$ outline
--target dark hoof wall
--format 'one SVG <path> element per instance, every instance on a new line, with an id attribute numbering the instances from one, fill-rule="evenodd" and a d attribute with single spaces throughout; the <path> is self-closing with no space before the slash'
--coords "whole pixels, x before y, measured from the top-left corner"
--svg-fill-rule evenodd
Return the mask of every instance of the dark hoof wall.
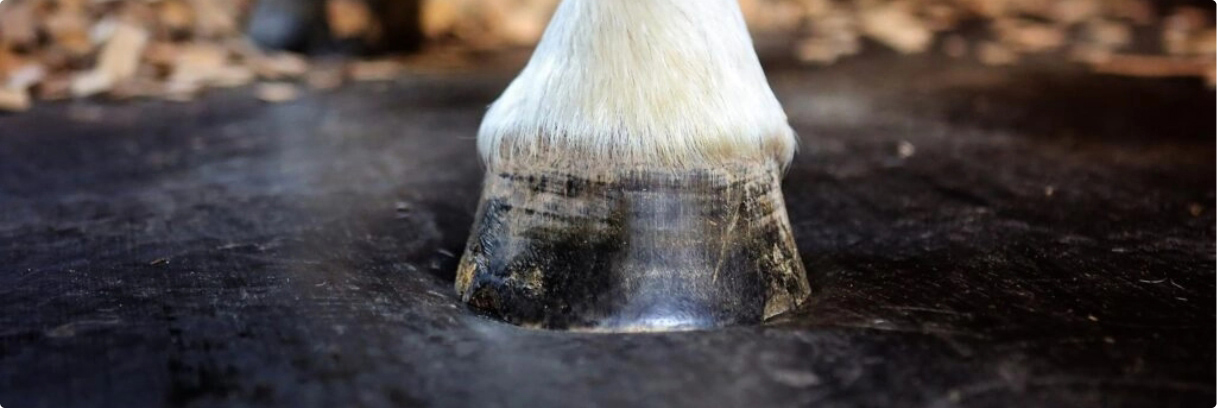
<path id="1" fill-rule="evenodd" d="M 647 170 L 598 173 L 512 168 L 488 172 L 473 232 L 458 270 L 456 286 L 463 300 L 482 313 L 522 326 L 589 331 L 645 331 L 697 329 L 756 323 L 797 306 L 811 292 L 792 237 L 780 189 L 780 172 L 768 166 L 726 167 L 719 169 L 689 170 Z"/>

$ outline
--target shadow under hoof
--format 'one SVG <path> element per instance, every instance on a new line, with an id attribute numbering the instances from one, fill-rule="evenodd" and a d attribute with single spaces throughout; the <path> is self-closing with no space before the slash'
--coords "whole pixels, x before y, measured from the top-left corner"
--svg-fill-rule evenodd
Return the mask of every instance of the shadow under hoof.
<path id="1" fill-rule="evenodd" d="M 566 330 L 615 332 L 687 330 L 757 323 L 798 306 L 809 296 L 810 288 L 794 243 L 779 184 L 781 172 L 774 166 L 730 165 L 719 168 L 688 170 L 661 169 L 599 172 L 512 167 L 495 169 L 487 174 L 473 232 L 457 272 L 456 286 L 464 302 L 481 313 L 521 326 Z"/>

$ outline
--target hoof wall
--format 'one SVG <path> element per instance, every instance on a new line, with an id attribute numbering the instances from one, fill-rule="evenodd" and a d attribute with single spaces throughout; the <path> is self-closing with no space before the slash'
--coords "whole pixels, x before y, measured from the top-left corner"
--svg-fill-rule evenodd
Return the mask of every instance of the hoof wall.
<path id="1" fill-rule="evenodd" d="M 473 232 L 458 269 L 456 286 L 463 301 L 480 312 L 521 326 L 586 331 L 653 331 L 697 329 L 756 323 L 797 306 L 811 293 L 791 232 L 780 189 L 780 171 L 770 166 L 727 166 L 716 169 L 690 170 L 637 170 L 604 173 L 508 168 L 487 174 Z"/>

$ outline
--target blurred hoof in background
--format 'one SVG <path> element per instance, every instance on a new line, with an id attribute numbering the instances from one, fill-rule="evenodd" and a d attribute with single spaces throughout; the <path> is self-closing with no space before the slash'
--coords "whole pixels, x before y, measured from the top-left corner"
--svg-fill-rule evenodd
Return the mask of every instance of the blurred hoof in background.
<path id="1" fill-rule="evenodd" d="M 532 168 L 508 165 L 487 174 L 473 232 L 457 273 L 457 288 L 466 304 L 483 313 L 521 326 L 586 331 L 644 331 L 687 330 L 756 323 L 796 307 L 811 292 L 792 236 L 780 187 L 780 170 L 775 166 L 742 165 L 688 170 L 656 169 L 576 169 Z"/>
<path id="2" fill-rule="evenodd" d="M 364 55 L 418 50 L 424 40 L 421 29 L 421 0 L 258 0 L 249 17 L 247 35 L 263 49 L 289 51 L 314 54 Z"/>
<path id="3" fill-rule="evenodd" d="M 306 51 L 326 36 L 325 23 L 325 2 L 317 0 L 259 0 L 256 4 L 249 18 L 247 34 L 254 42 L 265 49 L 284 50 L 299 52 Z"/>

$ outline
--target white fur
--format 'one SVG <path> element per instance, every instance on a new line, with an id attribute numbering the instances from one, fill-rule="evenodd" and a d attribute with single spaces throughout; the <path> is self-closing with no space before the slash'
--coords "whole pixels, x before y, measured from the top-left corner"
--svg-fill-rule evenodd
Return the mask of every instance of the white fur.
<path id="1" fill-rule="evenodd" d="M 479 151 L 490 166 L 501 160 L 593 161 L 618 165 L 629 163 L 671 166 L 701 166 L 741 159 L 770 160 L 784 167 L 792 157 L 796 145 L 794 134 L 762 71 L 736 0 L 564 0 L 559 6 L 529 63 L 488 111 L 479 131 Z"/>

